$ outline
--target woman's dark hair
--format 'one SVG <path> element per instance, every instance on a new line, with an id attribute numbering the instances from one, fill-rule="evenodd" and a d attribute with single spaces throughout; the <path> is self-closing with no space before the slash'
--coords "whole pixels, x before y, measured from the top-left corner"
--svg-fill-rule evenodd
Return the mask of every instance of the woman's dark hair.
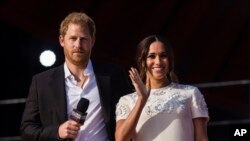
<path id="1" fill-rule="evenodd" d="M 146 61 L 150 46 L 153 42 L 158 41 L 162 42 L 165 48 L 167 55 L 167 57 L 169 61 L 169 71 L 167 74 L 168 81 L 169 80 L 173 82 L 177 82 L 178 84 L 178 79 L 175 73 L 174 72 L 174 57 L 173 50 L 168 41 L 164 37 L 157 35 L 150 35 L 145 38 L 139 43 L 137 47 L 136 60 L 137 66 L 141 77 L 144 83 L 145 83 L 146 79 L 146 72 L 147 70 L 146 65 Z"/>

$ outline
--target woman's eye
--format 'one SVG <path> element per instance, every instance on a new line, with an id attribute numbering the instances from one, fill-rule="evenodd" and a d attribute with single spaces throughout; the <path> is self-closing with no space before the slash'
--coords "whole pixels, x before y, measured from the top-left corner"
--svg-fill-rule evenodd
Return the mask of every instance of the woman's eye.
<path id="1" fill-rule="evenodd" d="M 163 54 L 159 57 L 163 58 L 167 58 L 167 55 L 165 54 Z"/>
<path id="2" fill-rule="evenodd" d="M 155 56 L 154 55 L 150 55 L 146 58 L 155 58 Z"/>

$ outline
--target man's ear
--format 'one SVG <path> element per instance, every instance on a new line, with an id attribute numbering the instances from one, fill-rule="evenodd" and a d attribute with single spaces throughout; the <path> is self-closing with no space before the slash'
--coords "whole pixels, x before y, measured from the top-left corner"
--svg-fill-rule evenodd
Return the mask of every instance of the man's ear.
<path id="1" fill-rule="evenodd" d="M 62 48 L 63 46 L 64 48 L 64 38 L 61 34 L 59 37 L 59 42 Z"/>

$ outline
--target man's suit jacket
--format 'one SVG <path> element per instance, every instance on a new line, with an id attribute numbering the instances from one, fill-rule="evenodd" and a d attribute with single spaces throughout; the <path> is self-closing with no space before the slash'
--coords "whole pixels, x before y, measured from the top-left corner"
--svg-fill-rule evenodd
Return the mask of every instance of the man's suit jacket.
<path id="1" fill-rule="evenodd" d="M 22 119 L 20 131 L 22 140 L 31 141 L 44 141 L 57 140 L 58 129 L 60 124 L 61 124 L 67 120 L 67 110 L 65 86 L 64 70 L 63 65 L 38 74 L 33 76 L 28 97 L 26 103 L 25 108 Z M 109 64 L 97 64 L 93 63 L 93 68 L 96 76 L 97 84 L 100 94 L 100 99 L 103 111 L 104 119 L 109 135 L 110 141 L 114 140 L 115 120 L 115 106 L 121 96 L 131 92 L 131 89 L 129 81 L 127 81 L 126 73 L 118 66 Z"/>

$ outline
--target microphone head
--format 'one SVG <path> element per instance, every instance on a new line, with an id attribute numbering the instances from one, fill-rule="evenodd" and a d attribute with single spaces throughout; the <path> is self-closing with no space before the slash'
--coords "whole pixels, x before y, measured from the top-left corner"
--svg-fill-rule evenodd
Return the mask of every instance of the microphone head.
<path id="1" fill-rule="evenodd" d="M 89 100 L 85 98 L 81 98 L 77 105 L 77 111 L 79 111 L 83 113 L 85 113 L 87 111 L 89 104 Z"/>

